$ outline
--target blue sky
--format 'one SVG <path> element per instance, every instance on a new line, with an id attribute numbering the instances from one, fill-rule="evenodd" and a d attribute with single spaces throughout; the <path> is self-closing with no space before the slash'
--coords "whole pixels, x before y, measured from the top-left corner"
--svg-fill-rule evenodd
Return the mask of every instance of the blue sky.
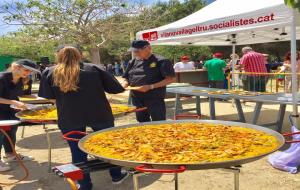
<path id="1" fill-rule="evenodd" d="M 3 22 L 3 15 L 0 14 L 0 36 L 8 33 L 11 32 L 18 30 L 18 27 L 17 26 L 13 26 L 7 25 L 4 23 Z M 144 0 L 146 3 L 151 4 L 156 3 L 154 2 L 160 1 L 158 0 Z M 207 0 L 208 3 L 210 3 L 216 0 Z M 3 2 L 4 1 L 0 0 L 0 6 L 3 3 Z M 161 1 L 167 1 L 169 0 L 159 0 Z M 27 1 L 25 0 L 18 0 L 21 1 Z"/>

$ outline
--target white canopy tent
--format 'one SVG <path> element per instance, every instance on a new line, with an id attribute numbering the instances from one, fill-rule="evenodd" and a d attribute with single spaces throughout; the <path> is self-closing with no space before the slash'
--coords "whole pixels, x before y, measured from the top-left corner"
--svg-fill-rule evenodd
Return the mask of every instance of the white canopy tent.
<path id="1" fill-rule="evenodd" d="M 211 46 L 233 46 L 233 52 L 235 52 L 235 45 L 246 45 L 260 43 L 287 41 L 291 40 L 292 63 L 293 77 L 293 87 L 294 115 L 298 115 L 297 102 L 297 94 L 296 55 L 296 39 L 299 38 L 300 30 L 300 14 L 284 5 L 284 0 L 218 0 L 213 3 L 194 13 L 178 21 L 156 28 L 139 32 L 137 34 L 137 39 L 141 39 L 148 40 L 153 45 L 194 45 L 198 46 L 202 45 Z"/>
<path id="2" fill-rule="evenodd" d="M 194 13 L 182 19 L 167 25 L 137 33 L 137 39 L 145 39 L 150 41 L 154 45 L 185 45 L 189 44 L 194 45 L 202 45 L 221 46 L 232 45 L 231 36 L 233 34 L 237 34 L 236 39 L 236 45 L 260 43 L 290 40 L 290 27 L 293 13 L 292 10 L 285 6 L 284 0 L 218 0 L 213 3 Z M 297 32 L 300 33 L 300 15 L 296 14 L 297 27 L 298 25 Z"/>

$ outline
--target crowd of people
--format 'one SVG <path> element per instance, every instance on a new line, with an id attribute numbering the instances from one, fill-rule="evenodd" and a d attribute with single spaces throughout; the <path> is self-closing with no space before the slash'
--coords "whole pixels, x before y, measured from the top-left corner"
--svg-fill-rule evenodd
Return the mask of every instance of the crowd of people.
<path id="1" fill-rule="evenodd" d="M 128 61 L 124 61 L 120 63 L 119 61 L 115 61 L 114 64 L 110 63 L 109 64 L 105 64 L 105 70 L 111 74 L 117 76 L 122 76 L 125 72 L 128 65 Z"/>
<path id="2" fill-rule="evenodd" d="M 228 77 L 234 69 L 235 73 L 239 72 L 238 77 L 239 80 L 231 81 L 231 84 L 246 91 L 265 92 L 269 79 L 275 76 L 277 79 L 284 87 L 285 92 L 290 93 L 291 91 L 291 75 L 287 73 L 291 73 L 290 58 L 290 53 L 286 54 L 283 62 L 277 61 L 271 62 L 269 54 L 265 54 L 254 51 L 251 47 L 244 47 L 241 52 L 242 54 L 241 58 L 238 54 L 231 54 L 227 60 L 223 53 L 217 52 L 213 53 L 211 59 L 200 58 L 199 60 L 193 61 L 189 56 L 185 55 L 181 56 L 179 62 L 173 64 L 174 72 L 182 72 L 202 69 L 208 71 L 208 87 L 213 88 L 228 89 Z M 105 70 L 109 73 L 115 76 L 122 76 L 124 75 L 129 64 L 129 61 L 116 61 L 113 63 L 105 64 Z M 267 73 L 275 73 L 275 75 L 271 75 Z M 298 61 L 300 59 L 298 54 L 297 59 Z M 300 67 L 300 60 L 298 64 Z"/>
<path id="3" fill-rule="evenodd" d="M 242 88 L 246 91 L 265 92 L 269 79 L 275 76 L 278 81 L 284 80 L 284 84 L 285 92 L 290 93 L 291 91 L 291 57 L 290 53 L 287 53 L 284 58 L 284 62 L 269 62 L 270 55 L 261 53 L 255 51 L 250 47 L 243 47 L 242 52 L 243 56 L 240 58 L 239 54 L 234 54 L 230 55 L 230 59 L 225 59 L 222 53 L 218 52 L 214 53 L 211 59 L 205 61 L 201 61 L 195 62 L 191 61 L 189 57 L 185 55 L 181 57 L 181 61 L 174 64 L 174 68 L 176 72 L 190 71 L 200 68 L 208 72 L 208 84 L 210 88 L 217 88 L 224 89 L 228 88 L 228 76 L 234 68 L 235 73 L 239 72 L 238 77 L 239 81 L 241 81 L 241 84 L 233 84 Z M 298 64 L 297 69 L 298 74 L 300 71 L 300 55 L 298 52 L 297 57 Z M 268 73 L 273 73 L 273 75 Z"/>

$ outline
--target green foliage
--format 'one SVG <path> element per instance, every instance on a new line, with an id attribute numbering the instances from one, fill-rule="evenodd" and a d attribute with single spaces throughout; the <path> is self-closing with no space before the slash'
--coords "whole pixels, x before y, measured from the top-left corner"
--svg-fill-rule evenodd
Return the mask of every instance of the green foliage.
<path id="1" fill-rule="evenodd" d="M 285 0 L 286 5 L 292 8 L 295 8 L 299 10 L 300 12 L 300 1 L 298 0 Z"/>
<path id="2" fill-rule="evenodd" d="M 168 23 L 176 21 L 185 17 L 199 10 L 204 7 L 204 3 L 202 1 L 196 0 L 186 0 L 182 3 L 178 0 L 170 0 L 169 2 L 165 2 L 165 3 L 160 2 L 153 7 L 156 12 L 155 16 L 156 15 L 161 15 L 158 20 L 163 24 L 168 24 Z"/>
<path id="3" fill-rule="evenodd" d="M 36 39 L 36 41 L 40 40 L 44 41 L 53 40 L 58 43 L 69 44 L 79 44 L 87 48 L 87 50 L 98 47 L 105 48 L 107 43 L 105 43 L 113 40 L 113 34 L 123 32 L 119 28 L 120 22 L 115 22 L 117 18 L 122 18 L 122 16 L 117 17 L 119 14 L 124 16 L 123 12 L 127 12 L 126 7 L 124 7 L 125 0 L 27 0 L 27 1 L 7 3 L 3 6 L 1 12 L 6 12 L 5 21 L 9 23 L 19 23 L 23 25 L 25 29 L 23 32 L 29 34 Z"/>
<path id="4" fill-rule="evenodd" d="M 205 5 L 202 0 L 186 0 L 182 2 L 178 0 L 170 0 L 166 2 L 160 1 L 151 7 L 145 8 L 134 18 L 132 27 L 136 32 L 141 30 L 145 30 L 151 28 L 158 27 L 176 21 L 185 17 L 199 10 L 205 6 Z"/>
<path id="5" fill-rule="evenodd" d="M 58 44 L 54 41 L 50 41 L 50 40 L 45 43 L 39 43 L 27 36 L 20 32 L 13 35 L 5 36 L 0 38 L 0 55 L 7 55 L 16 57 L 25 58 L 31 59 L 36 61 L 40 61 L 40 58 L 45 56 L 49 57 L 51 61 L 54 61 L 54 49 L 57 45 Z"/>
<path id="6" fill-rule="evenodd" d="M 208 47 L 204 47 L 186 46 L 155 46 L 153 47 L 154 53 L 162 55 L 171 60 L 174 62 L 177 62 L 180 58 L 180 57 L 184 55 L 188 55 L 191 59 L 195 61 L 200 59 L 200 58 L 204 56 L 207 57 L 211 56 L 211 52 L 209 48 Z"/>
<path id="7" fill-rule="evenodd" d="M 206 5 L 200 0 L 186 0 L 182 3 L 178 0 L 171 0 L 168 2 L 159 2 L 149 9 L 144 11 L 137 19 L 140 23 L 140 25 L 135 25 L 135 30 L 138 31 L 160 26 L 176 21 L 185 17 L 199 10 Z M 194 60 L 199 60 L 200 57 L 205 56 L 210 56 L 212 51 L 207 47 L 183 46 L 154 46 L 153 49 L 155 53 L 159 54 L 168 58 L 174 61 L 174 62 L 178 60 L 182 55 L 186 55 L 190 56 Z"/>
<path id="8" fill-rule="evenodd" d="M 151 7 L 138 4 L 133 4 L 126 0 L 28 0 L 15 3 L 7 3 L 0 8 L 0 11 L 6 13 L 4 20 L 8 23 L 19 24 L 23 25 L 22 31 L 18 32 L 15 36 L 8 36 L 3 38 L 3 43 L 7 44 L 7 48 L 0 47 L 0 54 L 8 54 L 17 56 L 26 57 L 38 60 L 42 56 L 49 56 L 53 61 L 53 50 L 56 45 L 64 43 L 77 43 L 83 46 L 88 53 L 90 49 L 100 44 L 101 56 L 102 63 L 108 63 L 114 60 L 119 60 L 128 59 L 130 53 L 126 52 L 130 45 L 130 33 L 163 25 L 173 22 L 191 14 L 200 9 L 205 5 L 201 0 L 185 0 L 183 3 L 178 0 L 171 0 L 167 2 L 159 2 Z M 209 48 L 199 47 L 154 47 L 154 51 L 171 59 L 175 59 L 184 54 L 198 58 L 202 54 L 209 54 Z"/>

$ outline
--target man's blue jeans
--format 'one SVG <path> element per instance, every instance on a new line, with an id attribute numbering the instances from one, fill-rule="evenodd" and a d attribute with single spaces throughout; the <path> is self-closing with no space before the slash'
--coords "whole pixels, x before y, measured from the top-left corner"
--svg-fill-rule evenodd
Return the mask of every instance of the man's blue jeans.
<path id="1" fill-rule="evenodd" d="M 68 141 L 69 146 L 70 146 L 72 157 L 72 163 L 77 163 L 86 162 L 87 160 L 87 154 L 83 152 L 79 149 L 78 144 L 79 143 L 75 142 Z M 79 182 L 80 186 L 80 190 L 91 190 L 92 188 L 92 184 L 90 176 L 90 174 L 89 173 L 84 175 L 84 179 L 80 181 Z M 71 131 L 78 131 L 85 132 L 86 130 L 86 126 L 60 126 L 60 129 L 63 134 L 65 134 Z M 92 131 L 97 131 L 108 128 L 114 127 L 114 122 L 112 121 L 110 122 L 104 122 L 95 124 L 89 126 L 94 130 Z M 121 167 L 117 167 L 119 168 L 114 168 L 109 171 L 112 178 L 120 178 L 121 176 Z M 72 135 L 69 137 L 79 139 L 83 137 L 82 135 Z"/>

